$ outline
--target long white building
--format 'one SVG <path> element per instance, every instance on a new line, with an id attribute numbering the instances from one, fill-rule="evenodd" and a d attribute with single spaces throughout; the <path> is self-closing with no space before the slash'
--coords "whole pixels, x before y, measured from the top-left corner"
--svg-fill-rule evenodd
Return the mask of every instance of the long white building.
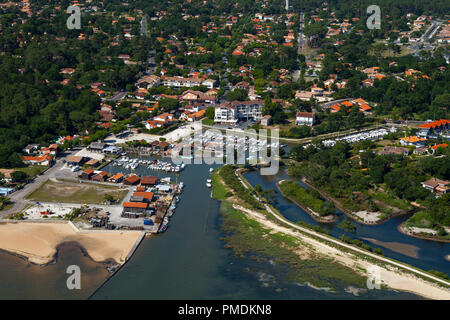
<path id="1" fill-rule="evenodd" d="M 186 87 L 191 88 L 197 86 L 203 85 L 210 89 L 214 88 L 215 80 L 211 79 L 192 78 L 174 77 L 165 77 L 165 76 L 161 78 L 162 83 L 164 86 L 175 87 Z"/>
<path id="2" fill-rule="evenodd" d="M 262 100 L 253 100 L 249 101 L 241 101 L 225 102 L 215 107 L 215 117 L 214 122 L 219 123 L 223 123 L 236 124 L 239 120 L 248 121 L 246 120 L 260 121 L 262 118 L 262 111 L 264 103 Z"/>
<path id="3" fill-rule="evenodd" d="M 314 113 L 310 112 L 297 112 L 296 117 L 296 125 L 305 125 L 312 126 L 314 123 L 315 117 Z"/>

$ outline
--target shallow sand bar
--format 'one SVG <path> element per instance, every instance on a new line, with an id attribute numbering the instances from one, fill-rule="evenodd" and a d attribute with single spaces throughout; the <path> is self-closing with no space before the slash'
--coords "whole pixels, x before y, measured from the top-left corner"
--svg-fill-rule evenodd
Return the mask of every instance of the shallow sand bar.
<path id="1" fill-rule="evenodd" d="M 24 256 L 31 262 L 38 264 L 45 264 L 52 261 L 57 251 L 57 246 L 63 242 L 74 241 L 79 243 L 93 260 L 97 262 L 102 262 L 109 259 L 114 259 L 118 264 L 123 264 L 129 254 L 134 248 L 135 244 L 141 239 L 142 232 L 138 231 L 79 231 L 69 223 L 40 223 L 19 222 L 0 224 L 0 249 Z"/>

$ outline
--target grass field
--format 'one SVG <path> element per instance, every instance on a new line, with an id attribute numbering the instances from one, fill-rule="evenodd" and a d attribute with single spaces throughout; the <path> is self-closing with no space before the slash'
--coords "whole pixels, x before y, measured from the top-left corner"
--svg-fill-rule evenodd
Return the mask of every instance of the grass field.
<path id="1" fill-rule="evenodd" d="M 224 185 L 220 182 L 220 177 L 217 170 L 211 174 L 211 178 L 213 187 L 212 192 L 212 196 L 214 199 L 221 200 L 225 200 L 228 196 L 229 198 L 230 194 L 226 189 Z"/>
<path id="2" fill-rule="evenodd" d="M 211 119 L 205 118 L 202 120 L 202 124 L 207 125 L 213 125 L 214 123 L 214 119 Z"/>
<path id="3" fill-rule="evenodd" d="M 116 186 L 109 186 L 90 183 L 82 183 L 82 184 L 63 181 L 58 181 L 58 182 L 47 180 L 42 186 L 27 196 L 27 199 L 44 202 L 56 202 L 90 204 L 101 204 L 105 202 L 105 196 L 109 194 L 109 195 L 113 196 L 116 202 L 121 202 L 128 192 L 128 189 L 120 188 Z"/>

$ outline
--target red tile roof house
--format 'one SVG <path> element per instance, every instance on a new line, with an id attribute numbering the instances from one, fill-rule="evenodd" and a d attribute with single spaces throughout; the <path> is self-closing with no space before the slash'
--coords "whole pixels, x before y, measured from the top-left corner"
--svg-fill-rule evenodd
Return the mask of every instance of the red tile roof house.
<path id="1" fill-rule="evenodd" d="M 374 85 L 374 80 L 372 79 L 366 79 L 362 81 L 362 85 L 365 87 L 373 87 Z"/>
<path id="2" fill-rule="evenodd" d="M 208 95 L 200 91 L 188 90 L 182 93 L 181 99 L 185 101 L 192 102 L 203 102 L 211 104 L 216 102 L 217 99 L 215 95 Z"/>
<path id="3" fill-rule="evenodd" d="M 340 111 L 341 110 L 340 103 L 339 103 L 332 105 L 329 107 L 330 113 L 335 113 Z"/>
<path id="4" fill-rule="evenodd" d="M 155 148 L 160 150 L 164 150 L 164 151 L 168 149 L 169 145 L 169 143 L 165 141 L 161 141 L 156 147 L 155 145 Z"/>
<path id="5" fill-rule="evenodd" d="M 435 121 L 427 122 L 418 126 L 422 130 L 419 132 L 419 136 L 424 137 L 431 137 L 434 135 L 438 134 L 443 131 L 449 128 L 450 128 L 450 120 L 445 119 L 441 119 Z"/>
<path id="6" fill-rule="evenodd" d="M 47 154 L 48 155 L 43 155 L 38 157 L 28 156 L 23 156 L 22 159 L 23 163 L 28 164 L 36 165 L 47 166 L 51 165 L 52 161 L 52 157 L 51 156 Z"/>
<path id="7" fill-rule="evenodd" d="M 360 104 L 359 111 L 369 113 L 372 108 L 368 105 L 366 104 L 362 104 L 361 106 Z"/>
<path id="8" fill-rule="evenodd" d="M 108 179 L 108 181 L 114 183 L 118 183 L 122 182 L 122 181 L 124 177 L 125 176 L 121 173 L 118 173 L 114 175 Z"/>
<path id="9" fill-rule="evenodd" d="M 79 176 L 81 179 L 85 179 L 88 180 L 93 176 L 94 172 L 94 170 L 90 169 L 86 169 L 88 170 L 84 170 Z"/>
<path id="10" fill-rule="evenodd" d="M 173 115 L 168 113 L 164 113 L 154 117 L 153 120 L 162 122 L 167 123 L 172 121 L 174 117 L 173 116 Z"/>
<path id="11" fill-rule="evenodd" d="M 428 152 L 428 148 L 426 146 L 422 146 L 420 147 L 416 147 L 416 148 L 413 152 L 413 154 L 424 155 L 422 154 L 427 154 Z"/>
<path id="12" fill-rule="evenodd" d="M 435 196 L 439 196 L 446 193 L 450 189 L 448 186 L 450 183 L 450 181 L 442 180 L 433 177 L 433 178 L 430 179 L 421 183 L 423 187 L 431 191 L 437 195 Z"/>
<path id="13" fill-rule="evenodd" d="M 146 211 L 147 211 L 148 203 L 146 202 L 124 202 L 123 205 L 123 209 L 122 216 L 124 217 L 133 218 L 137 218 L 142 216 L 145 215 Z"/>
<path id="14" fill-rule="evenodd" d="M 135 185 L 139 184 L 140 180 L 140 177 L 136 175 L 131 175 L 125 179 L 124 182 L 125 185 Z"/>
<path id="15" fill-rule="evenodd" d="M 400 144 L 403 145 L 419 146 L 425 146 L 426 138 L 420 138 L 416 136 L 412 136 L 408 137 L 405 137 L 400 139 Z"/>
<path id="16" fill-rule="evenodd" d="M 296 117 L 296 125 L 305 125 L 312 126 L 314 123 L 315 116 L 314 113 L 310 112 L 297 112 Z"/>
<path id="17" fill-rule="evenodd" d="M 108 177 L 108 173 L 104 171 L 102 171 L 92 177 L 92 180 L 95 181 L 100 182 L 104 182 Z"/>
<path id="18" fill-rule="evenodd" d="M 96 166 L 101 162 L 97 159 L 93 158 L 91 159 L 85 163 L 87 165 L 91 167 L 95 167 Z"/>
<path id="19" fill-rule="evenodd" d="M 152 201 L 154 197 L 154 193 L 152 192 L 143 192 L 137 191 L 133 193 L 133 197 L 143 197 L 144 201 L 144 202 L 148 202 L 148 203 Z"/>
<path id="20" fill-rule="evenodd" d="M 66 157 L 66 163 L 69 165 L 81 165 L 86 160 L 85 158 L 81 156 L 76 156 L 70 155 Z"/>
<path id="21" fill-rule="evenodd" d="M 141 180 L 141 185 L 144 186 L 152 186 L 158 184 L 159 180 L 159 178 L 155 176 L 143 176 Z"/>
<path id="22" fill-rule="evenodd" d="M 41 152 L 44 154 L 56 155 L 58 150 L 58 145 L 56 144 L 50 144 L 49 147 L 45 147 L 41 148 Z"/>
<path id="23" fill-rule="evenodd" d="M 439 148 L 447 148 L 448 146 L 449 145 L 444 143 L 442 144 L 437 144 L 433 146 L 431 146 L 430 151 L 431 154 L 434 154 L 437 150 Z"/>

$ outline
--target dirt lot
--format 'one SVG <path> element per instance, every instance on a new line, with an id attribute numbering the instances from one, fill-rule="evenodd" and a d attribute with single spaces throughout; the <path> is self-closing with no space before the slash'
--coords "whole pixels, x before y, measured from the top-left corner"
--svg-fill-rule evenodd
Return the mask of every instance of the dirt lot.
<path id="1" fill-rule="evenodd" d="M 36 201 L 47 202 L 83 203 L 90 204 L 101 204 L 105 202 L 105 197 L 107 194 L 111 195 L 119 202 L 126 196 L 128 189 L 115 186 L 109 186 L 87 183 L 76 183 L 48 180 L 42 186 L 27 196 L 27 199 Z"/>

